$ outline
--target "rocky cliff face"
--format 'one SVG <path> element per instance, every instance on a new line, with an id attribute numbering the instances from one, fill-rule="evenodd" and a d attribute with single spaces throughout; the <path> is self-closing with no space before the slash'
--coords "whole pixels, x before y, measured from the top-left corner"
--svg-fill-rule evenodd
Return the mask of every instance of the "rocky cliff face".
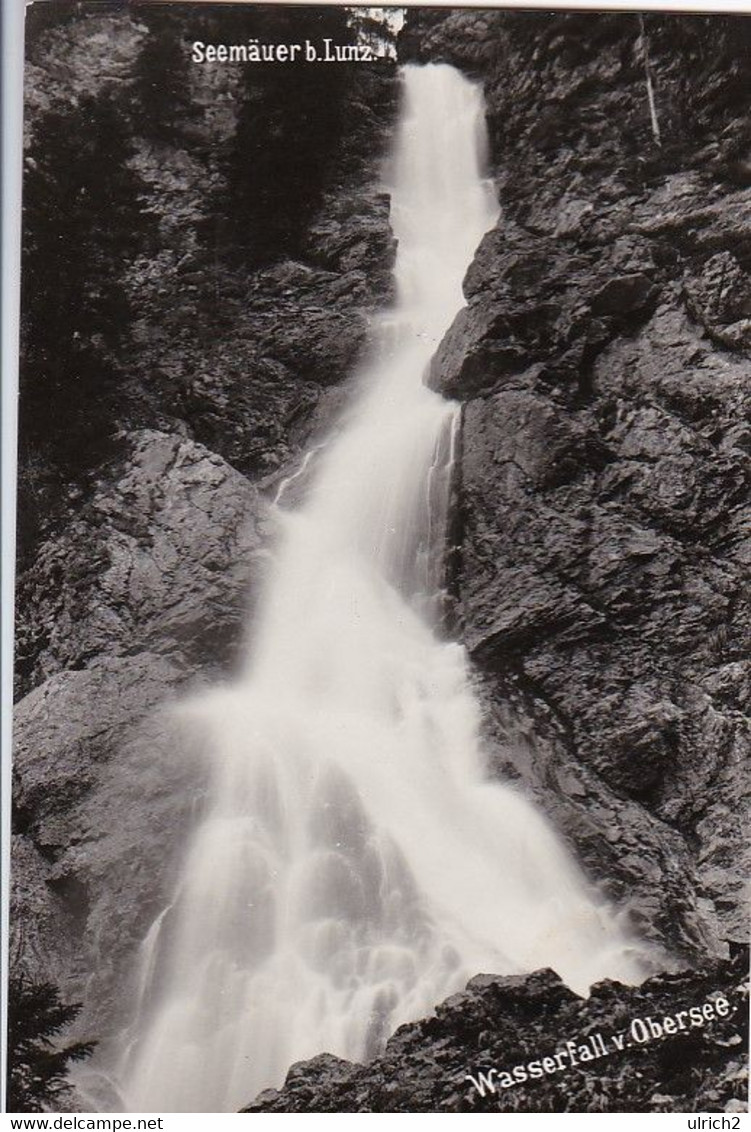
<path id="1" fill-rule="evenodd" d="M 172 887 L 184 826 L 201 804 L 206 770 L 195 752 L 200 720 L 183 721 L 181 698 L 231 670 L 244 646 L 244 628 L 274 547 L 269 505 L 280 479 L 293 471 L 312 434 L 331 424 L 375 310 L 389 302 L 394 244 L 380 175 L 398 97 L 393 63 L 286 72 L 283 110 L 270 70 L 248 65 L 200 66 L 189 63 L 190 42 L 246 42 L 251 35 L 282 41 L 331 34 L 351 38 L 344 12 L 303 12 L 295 23 L 275 9 L 71 7 L 29 15 L 26 113 L 24 350 L 21 389 L 20 552 L 17 602 L 12 955 L 15 966 L 35 980 L 53 978 L 69 1000 L 86 1000 L 79 1028 L 97 1038 L 105 1037 L 115 998 L 128 999 L 134 952 Z"/>
<path id="2" fill-rule="evenodd" d="M 297 453 L 312 427 L 317 405 L 350 369 L 363 344 L 369 316 L 389 297 L 394 247 L 388 221 L 388 198 L 380 189 L 380 168 L 394 116 L 397 89 L 392 63 L 324 68 L 191 63 L 192 41 L 294 40 L 306 32 L 352 38 L 344 13 L 310 9 L 300 22 L 275 9 L 147 8 L 127 13 L 107 5 L 30 12 L 27 47 L 20 527 L 22 563 L 25 568 L 42 536 L 66 522 L 103 462 L 118 454 L 117 433 L 135 427 L 157 428 L 202 442 L 251 479 L 272 475 Z M 18 676 L 22 690 L 33 659 L 20 645 Z"/>
<path id="3" fill-rule="evenodd" d="M 456 613 L 478 677 L 492 766 L 525 784 L 569 838 L 589 873 L 624 910 L 639 935 L 659 942 L 664 966 L 698 965 L 692 973 L 656 976 L 637 990 L 604 984 L 583 1004 L 543 972 L 524 980 L 478 979 L 427 1020 L 401 1029 L 377 1062 L 362 1068 L 324 1057 L 293 1068 L 282 1092 L 265 1094 L 247 1111 L 739 1111 L 745 1108 L 743 1025 L 738 1014 L 726 1033 L 681 1035 L 555 1079 L 480 1095 L 464 1075 L 476 1068 L 509 1068 L 562 1045 L 570 1034 L 612 1031 L 636 1017 L 669 1013 L 745 975 L 747 958 L 718 959 L 745 936 L 743 811 L 747 802 L 748 609 L 742 584 L 748 568 L 748 442 L 751 174 L 743 92 L 749 80 L 749 20 L 741 19 L 414 10 L 399 42 L 403 59 L 457 64 L 484 84 L 502 216 L 482 244 L 464 282 L 467 301 L 434 360 L 431 383 L 464 403 L 454 584 Z"/>
<path id="4" fill-rule="evenodd" d="M 464 402 L 460 553 L 456 585 L 466 642 L 482 681 L 491 735 L 512 740 L 517 755 L 499 754 L 499 770 L 518 774 L 538 792 L 611 894 L 627 904 L 640 932 L 662 939 L 681 954 L 722 950 L 724 940 L 743 938 L 741 799 L 748 794 L 741 764 L 749 735 L 743 709 L 749 619 L 742 588 L 748 560 L 747 451 L 751 204 L 747 125 L 739 95 L 748 77 L 747 19 L 476 13 L 414 13 L 405 35 L 404 52 L 465 67 L 484 81 L 502 218 L 480 247 L 465 283 L 467 302 L 434 361 L 432 384 Z"/>
<path id="5" fill-rule="evenodd" d="M 263 1092 L 246 1112 L 623 1112 L 745 1112 L 746 1074 L 744 1051 L 747 1028 L 747 951 L 702 970 L 655 977 L 636 989 L 608 982 L 597 984 L 586 1001 L 575 996 L 550 970 L 523 977 L 476 976 L 465 989 L 439 1006 L 432 1018 L 401 1027 L 387 1044 L 383 1055 L 368 1065 L 353 1065 L 327 1054 L 291 1068 L 283 1090 Z M 720 1001 L 725 1017 L 691 1026 L 690 1008 Z"/>

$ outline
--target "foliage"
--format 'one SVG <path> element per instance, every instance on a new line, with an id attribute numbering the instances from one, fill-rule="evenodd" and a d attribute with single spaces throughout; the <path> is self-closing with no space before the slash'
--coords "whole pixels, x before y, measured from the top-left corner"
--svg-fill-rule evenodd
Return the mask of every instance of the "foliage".
<path id="1" fill-rule="evenodd" d="M 66 1077 L 70 1063 L 84 1059 L 94 1050 L 95 1042 L 77 1042 L 66 1045 L 58 1044 L 59 1035 L 79 1014 L 81 1007 L 77 1004 L 65 1004 L 60 999 L 58 989 L 51 983 L 33 983 L 23 977 L 15 976 L 8 981 L 8 1073 L 7 1110 L 13 1112 L 33 1112 L 44 1111 L 61 1100 L 72 1089 Z"/>
<path id="2" fill-rule="evenodd" d="M 185 9 L 172 10 L 167 5 L 143 6 L 138 13 L 139 24 L 149 32 L 136 60 L 133 75 L 135 81 L 136 101 L 134 112 L 136 129 L 159 141 L 175 144 L 188 132 L 198 114 L 198 109 L 192 101 L 189 78 L 191 66 L 186 63 L 188 51 Z"/>
<path id="3" fill-rule="evenodd" d="M 25 164 L 23 227 L 20 434 L 21 484 L 26 460 L 42 447 L 56 470 L 57 485 L 75 479 L 84 463 L 90 466 L 105 455 L 113 426 L 111 401 L 119 389 L 121 348 L 132 310 L 122 280 L 124 266 L 133 258 L 154 222 L 141 212 L 140 181 L 128 165 L 132 152 L 121 116 L 112 101 L 85 97 L 64 112 L 50 110 L 38 120 Z M 20 546 L 34 533 L 25 529 L 35 512 L 33 501 L 20 500 Z M 51 498 L 41 509 L 54 505 Z"/>
<path id="4" fill-rule="evenodd" d="M 397 26 L 401 23 L 401 13 L 400 9 L 358 8 L 348 8 L 348 23 L 356 35 L 358 42 L 370 47 L 374 55 L 396 59 Z"/>
<path id="5" fill-rule="evenodd" d="M 353 44 L 359 35 L 345 9 L 259 5 L 125 6 L 106 1 L 99 5 L 65 4 L 65 19 L 32 9 L 28 26 L 27 139 L 24 180 L 18 538 L 21 571 L 41 538 L 61 522 L 73 497 L 86 496 L 96 471 L 117 455 L 116 435 L 132 427 L 168 427 L 172 418 L 190 416 L 193 406 L 184 396 L 185 381 L 218 334 L 229 336 L 246 300 L 248 273 L 288 258 L 304 260 L 310 223 L 328 194 L 350 180 L 371 153 L 389 72 L 388 64 L 314 66 L 304 61 L 209 68 L 189 64 L 190 42 L 304 42 Z M 123 44 L 112 75 L 113 46 Z"/>
<path id="6" fill-rule="evenodd" d="M 243 90 L 234 142 L 227 160 L 227 196 L 222 209 L 227 219 L 234 246 L 252 267 L 299 254 L 300 244 L 308 224 L 332 178 L 337 151 L 341 142 L 342 118 L 357 68 L 344 63 L 314 66 L 299 57 L 281 67 L 254 63 L 243 67 Z M 302 42 L 308 38 L 321 49 L 324 37 L 341 46 L 357 42 L 344 8 L 321 8 L 256 9 L 249 12 L 242 38 L 258 37 L 265 42 Z"/>

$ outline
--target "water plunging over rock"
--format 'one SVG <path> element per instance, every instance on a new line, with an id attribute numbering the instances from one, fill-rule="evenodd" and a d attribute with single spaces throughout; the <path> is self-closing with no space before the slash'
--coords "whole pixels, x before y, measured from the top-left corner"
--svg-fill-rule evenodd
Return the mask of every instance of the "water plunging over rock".
<path id="1" fill-rule="evenodd" d="M 441 637 L 438 621 L 456 407 L 423 384 L 426 367 L 462 302 L 462 279 L 475 248 L 498 214 L 490 185 L 483 178 L 485 135 L 481 93 L 449 66 L 404 69 L 404 102 L 393 162 L 392 224 L 398 240 L 396 308 L 377 330 L 356 398 L 336 438 L 317 454 L 313 481 L 300 510 L 280 513 L 281 540 L 244 675 L 234 684 L 187 703 L 182 711 L 204 734 L 212 774 L 209 803 L 189 847 L 174 898 L 152 927 L 142 948 L 138 1012 L 124 1035 L 118 1075 L 125 1105 L 136 1111 L 217 1111 L 237 1108 L 264 1087 L 280 1084 L 291 1063 L 323 1051 L 356 1060 L 374 1056 L 397 1025 L 425 1014 L 479 970 L 511 974 L 549 966 L 579 992 L 604 975 L 638 981 L 640 960 L 547 822 L 516 789 L 488 780 L 478 738 L 479 708 L 471 690 L 463 648 Z"/>

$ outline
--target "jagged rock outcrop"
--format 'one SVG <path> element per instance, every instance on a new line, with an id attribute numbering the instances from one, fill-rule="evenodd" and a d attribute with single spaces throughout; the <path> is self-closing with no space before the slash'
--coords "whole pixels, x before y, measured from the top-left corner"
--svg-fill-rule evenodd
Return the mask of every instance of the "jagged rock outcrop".
<path id="1" fill-rule="evenodd" d="M 739 93 L 747 68 L 748 21 L 684 17 L 467 12 L 411 14 L 403 44 L 406 54 L 456 63 L 483 80 L 502 215 L 496 228 L 486 236 L 465 279 L 466 303 L 434 359 L 431 384 L 463 402 L 461 526 L 456 588 L 465 641 L 481 677 L 490 736 L 499 737 L 497 767 L 524 779 L 574 842 L 593 876 L 630 909 L 639 930 L 687 954 L 722 951 L 724 939 L 745 939 L 741 813 L 747 802 L 748 721 L 743 708 L 749 622 L 743 579 L 748 568 L 748 315 L 751 194 L 742 159 L 749 141 Z M 661 145 L 651 131 L 644 53 L 648 52 Z"/>
<path id="2" fill-rule="evenodd" d="M 29 652 L 37 657 L 33 690 L 16 706 L 14 751 L 13 956 L 34 977 L 51 972 L 74 994 L 96 970 L 95 981 L 112 992 L 111 973 L 141 939 L 162 893 L 162 881 L 180 847 L 179 824 L 199 804 L 205 768 L 198 765 L 196 737 L 179 724 L 179 696 L 228 666 L 242 638 L 241 623 L 269 556 L 267 505 L 251 483 L 219 457 L 191 441 L 146 429 L 123 437 L 123 454 L 65 533 L 46 543 L 24 581 L 18 629 L 41 634 L 30 639 Z"/>
<path id="3" fill-rule="evenodd" d="M 397 90 L 392 60 L 333 68 L 193 63 L 192 42 L 245 41 L 254 36 L 284 42 L 327 31 L 343 42 L 352 34 L 345 10 L 293 12 L 268 6 L 240 9 L 135 9 L 107 3 L 84 9 L 29 10 L 27 35 L 26 124 L 19 532 L 23 567 L 32 559 L 41 540 L 65 525 L 73 509 L 59 483 L 88 495 L 97 467 L 112 458 L 117 430 L 148 427 L 188 436 L 212 449 L 251 479 L 272 475 L 297 455 L 326 407 L 329 390 L 351 373 L 373 312 L 389 301 L 394 245 L 379 171 L 395 115 Z"/>
<path id="4" fill-rule="evenodd" d="M 379 171 L 397 105 L 393 64 L 283 72 L 246 65 L 196 66 L 188 59 L 192 40 L 290 39 L 290 13 L 272 9 L 151 11 L 106 5 L 30 13 L 27 42 L 23 351 L 21 389 L 20 516 L 21 554 L 17 590 L 12 949 L 14 966 L 35 979 L 54 978 L 67 1001 L 86 999 L 78 1029 L 105 1039 L 116 1007 L 119 1023 L 128 1011 L 135 951 L 170 893 L 187 821 L 202 804 L 206 774 L 200 714 L 186 722 L 181 701 L 232 671 L 246 645 L 244 628 L 274 549 L 268 502 L 312 433 L 330 422 L 366 337 L 370 317 L 390 299 L 394 242 Z M 346 12 L 312 14 L 319 35 L 329 24 L 347 37 Z"/>
<path id="5" fill-rule="evenodd" d="M 747 1032 L 746 950 L 740 949 L 733 959 L 698 970 L 654 977 L 637 989 L 606 981 L 595 986 L 586 1001 L 576 996 L 549 970 L 522 977 L 476 976 L 463 991 L 439 1006 L 432 1018 L 402 1026 L 387 1044 L 383 1054 L 368 1065 L 356 1065 L 326 1054 L 291 1067 L 283 1089 L 263 1092 L 244 1112 L 603 1112 L 744 1112 L 747 1074 L 744 1051 Z M 722 999 L 727 1003 L 726 1015 L 689 1028 L 690 1018 L 683 1016 L 683 1030 L 675 1020 L 678 1013 Z M 661 1026 L 667 1016 L 674 1031 L 655 1038 L 647 1019 Z M 574 1066 L 565 1052 L 556 1062 L 555 1055 L 566 1049 L 566 1041 L 574 1042 L 575 1056 L 587 1058 Z M 514 1066 L 538 1065 L 526 1079 L 513 1078 Z M 586 1046 L 599 1033 L 603 1041 L 596 1060 Z M 477 1088 L 481 1071 L 494 1087 Z M 624 1035 L 622 1051 L 613 1036 Z"/>
<path id="6" fill-rule="evenodd" d="M 216 663 L 236 644 L 249 578 L 261 575 L 269 526 L 264 520 L 265 502 L 251 483 L 216 454 L 190 440 L 152 430 L 139 430 L 122 437 L 123 456 L 103 471 L 101 485 L 90 500 L 82 502 L 66 530 L 43 544 L 34 564 L 21 578 L 16 643 L 17 666 L 22 669 L 28 659 L 27 679 L 35 686 L 60 670 L 81 670 L 101 659 L 149 650 L 196 662 L 210 656 Z"/>

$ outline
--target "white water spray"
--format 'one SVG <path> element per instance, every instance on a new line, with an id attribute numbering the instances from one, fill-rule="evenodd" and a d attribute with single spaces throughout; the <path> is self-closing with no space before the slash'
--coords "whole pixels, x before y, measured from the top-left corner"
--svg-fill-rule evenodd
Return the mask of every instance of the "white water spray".
<path id="1" fill-rule="evenodd" d="M 483 179 L 485 135 L 481 92 L 448 66 L 406 67 L 403 108 L 394 161 L 392 222 L 398 240 L 396 309 L 384 324 L 355 406 L 340 434 L 315 457 L 316 477 L 301 509 L 280 515 L 284 536 L 245 677 L 193 707 L 210 723 L 213 780 L 209 810 L 192 840 L 177 891 L 144 943 L 139 1010 L 119 1073 L 126 1104 L 134 1111 L 217 1111 L 238 1109 L 266 1086 L 282 1084 L 290 1063 L 325 1051 L 355 1060 L 372 1056 L 398 1024 L 424 1015 L 478 972 L 518 973 L 549 965 L 579 991 L 601 976 L 639 978 L 625 944 L 546 821 L 517 791 L 486 779 L 478 737 L 478 708 L 469 686 L 464 649 L 439 637 L 434 622 L 440 592 L 456 409 L 422 384 L 426 364 L 463 301 L 461 281 L 479 240 L 498 215 L 491 188 Z"/>

